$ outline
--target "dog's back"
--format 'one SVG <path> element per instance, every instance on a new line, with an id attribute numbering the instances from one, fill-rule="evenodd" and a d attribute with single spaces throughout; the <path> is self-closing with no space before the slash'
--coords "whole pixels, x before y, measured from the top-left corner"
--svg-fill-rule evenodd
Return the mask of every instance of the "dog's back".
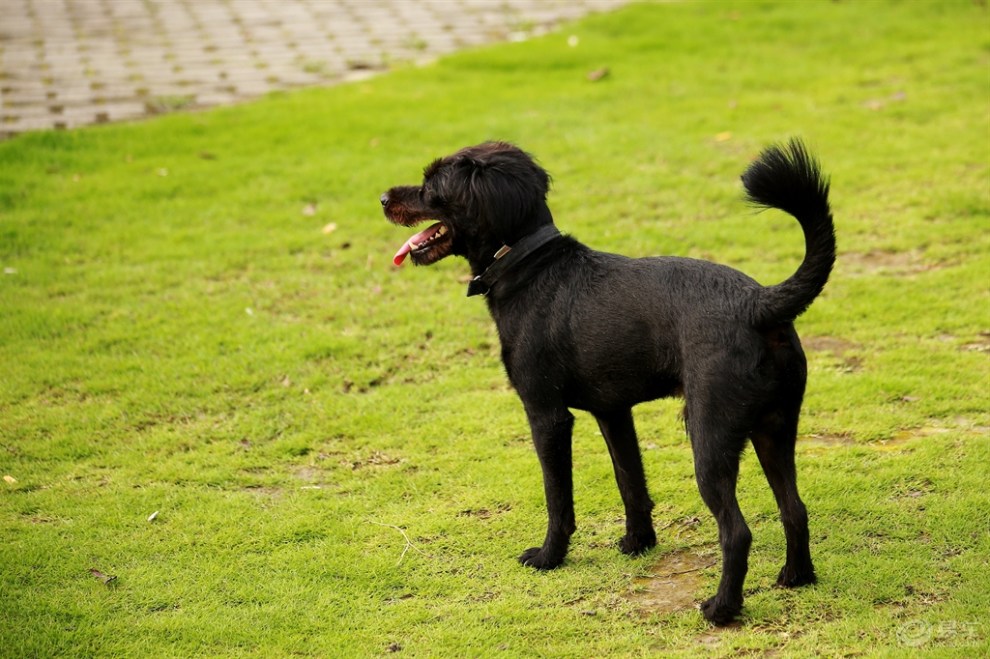
<path id="1" fill-rule="evenodd" d="M 632 258 L 594 251 L 579 243 L 564 243 L 532 264 L 535 271 L 516 302 L 499 310 L 498 317 L 508 375 L 517 389 L 531 389 L 552 381 L 562 391 L 569 407 L 598 412 L 683 393 L 684 382 L 699 363 L 708 360 L 720 362 L 725 376 L 760 382 L 771 362 L 760 364 L 773 352 L 784 350 L 783 361 L 796 360 L 795 368 L 802 370 L 803 358 L 797 338 L 781 343 L 781 332 L 793 333 L 792 323 L 786 319 L 767 325 L 757 323 L 757 307 L 766 288 L 737 269 L 701 260 L 677 257 Z"/>

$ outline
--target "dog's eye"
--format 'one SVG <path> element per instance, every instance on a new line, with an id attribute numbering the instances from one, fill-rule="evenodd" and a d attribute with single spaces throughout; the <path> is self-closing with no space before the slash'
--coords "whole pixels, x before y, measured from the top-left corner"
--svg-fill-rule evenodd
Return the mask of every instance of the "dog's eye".
<path id="1" fill-rule="evenodd" d="M 428 205 L 434 207 L 442 207 L 446 205 L 446 200 L 441 196 L 437 194 L 428 191 L 425 195 L 425 200 Z"/>

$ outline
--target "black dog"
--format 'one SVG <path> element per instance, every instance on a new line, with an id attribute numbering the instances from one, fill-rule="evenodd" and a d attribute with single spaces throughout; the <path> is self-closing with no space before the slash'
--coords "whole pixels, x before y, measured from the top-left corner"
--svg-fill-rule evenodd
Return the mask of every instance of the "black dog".
<path id="1" fill-rule="evenodd" d="M 751 440 L 778 504 L 786 536 L 786 561 L 776 583 L 787 588 L 816 582 L 810 554 L 807 513 L 796 488 L 795 440 L 806 379 L 806 362 L 793 322 L 823 290 L 835 259 L 835 237 L 828 199 L 829 183 L 800 141 L 765 150 L 741 177 L 751 203 L 781 209 L 796 217 L 805 234 L 806 256 L 794 275 L 778 285 L 765 287 L 738 271 L 705 261 L 673 257 L 633 259 L 595 251 L 556 230 L 546 199 L 550 177 L 528 154 L 508 143 L 493 142 L 465 148 L 426 167 L 422 186 L 394 187 L 380 198 L 388 220 L 409 227 L 430 219 L 437 222 L 408 240 L 394 257 L 397 265 L 409 254 L 415 264 L 429 265 L 452 254 L 467 258 L 474 276 L 467 295 L 484 294 L 498 330 L 506 372 L 523 403 L 542 468 L 549 521 L 544 543 L 521 554 L 520 562 L 542 570 L 562 564 L 575 526 L 572 491 L 570 407 L 593 413 L 609 448 L 626 515 L 626 533 L 619 546 L 626 554 L 638 554 L 656 545 L 649 498 L 631 410 L 639 402 L 677 395 L 685 396 L 684 420 L 692 444 L 698 488 L 718 524 L 723 570 L 717 594 L 700 606 L 706 619 L 724 625 L 740 614 L 751 536 L 735 497 L 739 460 L 747 437 Z"/>

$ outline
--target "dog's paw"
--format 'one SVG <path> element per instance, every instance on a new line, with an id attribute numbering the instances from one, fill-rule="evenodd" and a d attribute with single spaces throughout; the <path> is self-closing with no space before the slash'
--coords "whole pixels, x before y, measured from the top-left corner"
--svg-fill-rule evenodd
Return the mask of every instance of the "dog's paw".
<path id="1" fill-rule="evenodd" d="M 645 553 L 657 545 L 657 539 L 655 533 L 651 528 L 648 533 L 635 534 L 628 534 L 619 541 L 619 550 L 626 555 L 635 556 Z"/>
<path id="2" fill-rule="evenodd" d="M 731 624 L 741 611 L 742 606 L 741 601 L 737 603 L 727 603 L 719 599 L 717 595 L 702 603 L 699 607 L 704 618 L 714 625 L 719 626 L 725 626 Z"/>
<path id="3" fill-rule="evenodd" d="M 546 551 L 541 547 L 535 547 L 527 550 L 521 555 L 518 560 L 522 565 L 534 568 L 540 570 L 550 570 L 558 567 L 563 563 L 564 555 L 555 556 Z"/>
<path id="4" fill-rule="evenodd" d="M 776 582 L 777 587 L 793 588 L 816 583 L 817 579 L 813 568 L 809 566 L 803 569 L 798 569 L 785 565 L 780 572 Z"/>

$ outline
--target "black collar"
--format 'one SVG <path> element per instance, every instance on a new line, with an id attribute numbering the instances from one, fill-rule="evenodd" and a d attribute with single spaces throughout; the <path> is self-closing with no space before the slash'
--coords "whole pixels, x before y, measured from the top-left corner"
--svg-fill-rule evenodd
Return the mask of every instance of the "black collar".
<path id="1" fill-rule="evenodd" d="M 487 295 L 491 288 L 502 274 L 516 264 L 520 262 L 541 246 L 561 235 L 555 226 L 551 224 L 542 227 L 533 233 L 523 237 L 510 247 L 505 245 L 496 252 L 493 263 L 480 275 L 473 278 L 468 285 L 467 296 Z"/>

